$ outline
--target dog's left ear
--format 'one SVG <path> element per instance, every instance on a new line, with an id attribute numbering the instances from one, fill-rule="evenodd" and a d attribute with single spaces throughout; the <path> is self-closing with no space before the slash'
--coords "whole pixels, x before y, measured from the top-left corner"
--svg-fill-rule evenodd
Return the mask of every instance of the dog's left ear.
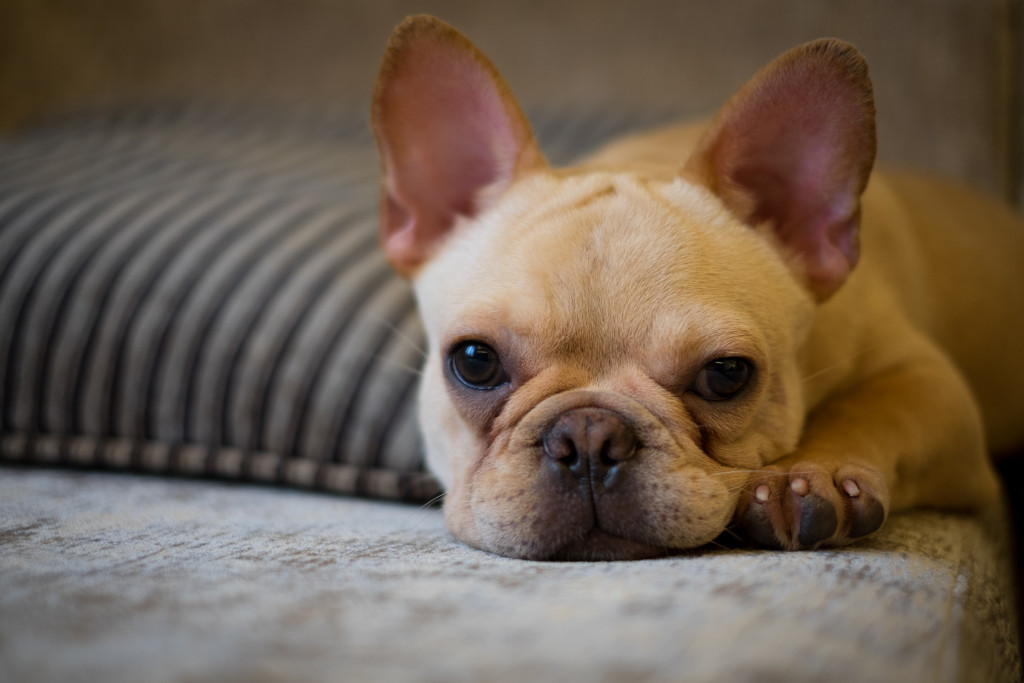
<path id="1" fill-rule="evenodd" d="M 384 56 L 373 98 L 372 121 L 382 163 L 384 179 L 381 213 L 381 240 L 390 262 L 403 274 L 410 277 L 450 233 L 458 216 L 475 216 L 517 177 L 547 167 L 526 119 L 506 84 L 490 61 L 458 31 L 434 17 L 419 15 L 409 18 L 394 31 Z"/>
<path id="2" fill-rule="evenodd" d="M 751 226 L 769 225 L 817 299 L 826 299 L 839 288 L 858 261 L 860 201 L 874 162 L 876 146 L 873 95 L 866 62 L 854 47 L 838 40 L 818 40 L 790 50 L 764 68 L 721 109 L 685 167 L 683 176 L 708 187 L 720 197 L 734 214 Z"/>

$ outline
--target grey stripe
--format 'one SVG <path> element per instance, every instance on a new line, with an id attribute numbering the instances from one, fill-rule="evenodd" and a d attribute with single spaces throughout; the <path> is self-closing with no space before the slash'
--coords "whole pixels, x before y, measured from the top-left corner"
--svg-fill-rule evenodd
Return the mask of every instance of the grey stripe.
<path id="1" fill-rule="evenodd" d="M 27 235 L 28 244 L 22 249 L 21 257 L 12 263 L 0 290 L 0 329 L 9 331 L 4 344 L 0 346 L 6 366 L 0 398 L 3 403 L 4 428 L 30 430 L 34 428 L 37 387 L 29 383 L 34 377 L 23 369 L 31 366 L 39 340 L 34 337 L 33 314 L 39 315 L 48 302 L 39 299 L 38 291 L 54 260 L 62 251 L 78 225 L 89 220 L 90 216 L 101 211 L 107 198 L 100 195 L 82 196 L 80 201 L 69 205 L 49 222 L 41 225 L 35 234 Z M 16 395 L 18 400 L 8 399 Z"/>
<path id="2" fill-rule="evenodd" d="M 82 281 L 100 254 L 118 234 L 120 228 L 134 221 L 142 211 L 145 197 L 129 196 L 118 202 L 109 204 L 104 211 L 93 216 L 88 223 L 81 224 L 49 269 L 48 276 L 41 285 L 39 295 L 40 303 L 34 310 L 41 312 L 37 323 L 27 323 L 27 327 L 38 332 L 37 348 L 33 356 L 35 368 L 26 360 L 22 366 L 23 376 L 30 384 L 39 388 L 38 402 L 35 412 L 36 428 L 42 431 L 67 431 L 69 415 L 57 410 L 47 410 L 47 396 L 52 386 L 67 387 L 68 375 L 57 372 L 55 356 L 61 341 L 75 336 L 73 327 L 69 328 L 79 299 L 90 297 L 91 291 L 81 289 Z"/>
<path id="3" fill-rule="evenodd" d="M 229 376 L 239 368 L 234 364 L 239 348 L 250 336 L 261 314 L 268 310 L 278 293 L 295 274 L 303 271 L 316 252 L 327 247 L 332 239 L 339 218 L 337 209 L 315 208 L 307 209 L 292 221 L 293 225 L 283 225 L 279 231 L 280 243 L 263 250 L 245 264 L 245 269 L 221 302 L 216 314 L 208 319 L 208 329 L 201 338 L 194 340 L 188 365 L 188 390 L 184 401 L 177 406 L 174 419 L 184 419 L 186 440 L 242 445 L 230 439 L 225 428 L 225 405 L 235 388 Z M 285 324 L 285 320 L 275 319 L 274 324 L 279 327 Z M 255 367 L 266 365 L 264 360 Z M 251 433 L 251 425 L 245 430 Z"/>
<path id="4" fill-rule="evenodd" d="M 259 206 L 244 204 L 240 210 L 237 198 L 215 194 L 208 197 L 196 196 L 183 206 L 182 212 L 155 231 L 154 237 L 131 261 L 112 298 L 108 316 L 101 321 L 94 354 L 88 360 L 83 404 L 97 406 L 86 415 L 88 429 L 100 434 L 142 436 L 143 423 L 141 407 L 137 402 L 119 413 L 126 396 L 141 402 L 144 395 L 137 390 L 145 369 L 138 369 L 138 358 L 148 355 L 173 308 L 170 303 L 184 294 L 159 285 L 167 272 L 185 247 L 203 237 L 209 226 L 223 220 L 242 219 L 258 210 Z M 178 286 L 189 287 L 192 283 L 178 281 Z"/>
<path id="5" fill-rule="evenodd" d="M 168 287 L 182 295 L 164 320 L 147 357 L 140 366 L 145 374 L 144 383 L 139 389 L 139 397 L 144 399 L 146 409 L 143 420 L 146 437 L 177 441 L 193 441 L 195 436 L 186 432 L 185 407 L 196 356 L 225 301 L 240 285 L 261 252 L 288 237 L 288 228 L 309 217 L 311 209 L 295 203 L 277 203 L 258 215 L 258 221 L 251 227 L 244 222 L 217 224 L 218 240 L 192 254 L 181 254 L 168 277 Z M 187 288 L 181 287 L 181 282 L 190 282 Z"/>
<path id="6" fill-rule="evenodd" d="M 139 234 L 129 254 L 119 259 L 100 301 L 93 324 L 83 346 L 82 359 L 75 383 L 76 424 L 81 432 L 98 435 L 116 434 L 110 407 L 120 389 L 114 384 L 119 375 L 117 369 L 128 334 L 137 312 L 149 295 L 163 268 L 167 265 L 166 254 L 176 249 L 178 244 L 191 238 L 192 234 L 203 229 L 203 220 L 214 220 L 218 213 L 226 213 L 233 205 L 232 199 L 214 195 L 205 197 L 176 192 L 166 194 L 176 210 L 155 212 L 135 226 Z"/>
<path id="7" fill-rule="evenodd" d="M 182 426 L 178 424 L 172 434 L 150 434 L 147 429 L 147 402 L 151 391 L 164 389 L 154 385 L 157 379 L 156 366 L 163 358 L 179 326 L 191 324 L 190 316 L 183 314 L 191 302 L 200 301 L 211 293 L 206 289 L 218 274 L 218 258 L 238 240 L 243 240 L 254 232 L 249 227 L 249 218 L 259 216 L 274 205 L 274 198 L 262 198 L 252 201 L 236 198 L 227 212 L 208 223 L 197 223 L 189 228 L 190 239 L 178 241 L 173 252 L 164 252 L 161 256 L 165 264 L 126 330 L 123 351 L 118 357 L 114 387 L 120 387 L 111 400 L 112 433 L 180 442 L 183 438 Z"/>
<path id="8" fill-rule="evenodd" d="M 404 369 L 387 365 L 388 351 L 395 337 L 392 325 L 381 325 L 379 317 L 389 321 L 404 319 L 415 310 L 415 303 L 407 288 L 398 287 L 386 300 L 387 308 L 375 307 L 373 314 L 364 315 L 366 341 L 352 359 L 351 366 L 344 376 L 348 387 L 340 394 L 349 398 L 346 404 L 338 406 L 335 412 L 336 422 L 331 426 L 329 451 L 333 461 L 357 463 L 371 467 L 377 444 L 371 440 L 376 422 L 384 420 L 393 405 L 389 400 L 396 387 L 400 387 Z"/>
<path id="9" fill-rule="evenodd" d="M 223 387 L 203 394 L 222 397 L 222 431 L 224 440 L 252 450 L 259 447 L 260 430 L 252 427 L 264 423 L 270 413 L 271 388 L 281 381 L 277 374 L 289 370 L 289 358 L 303 364 L 303 350 L 296 347 L 297 341 L 311 314 L 319 307 L 332 282 L 355 262 L 365 257 L 375 245 L 375 234 L 350 228 L 339 234 L 320 250 L 313 254 L 260 307 L 243 334 L 238 335 L 233 347 Z M 289 439 L 282 437 L 279 443 L 285 443 Z"/>
<path id="10" fill-rule="evenodd" d="M 263 448 L 292 456 L 302 453 L 316 453 L 323 457 L 329 456 L 329 438 L 326 432 L 338 406 L 354 397 L 333 394 L 326 396 L 321 395 L 329 374 L 349 372 L 350 367 L 339 365 L 335 353 L 361 353 L 360 339 L 355 336 L 362 319 L 357 316 L 361 307 L 369 306 L 382 287 L 405 287 L 404 283 L 391 276 L 381 254 L 375 251 L 351 266 L 335 280 L 296 336 L 296 354 L 284 364 L 268 390 L 261 421 L 264 426 L 261 442 Z M 315 411 L 317 405 L 331 405 L 330 411 L 325 414 Z"/>
<path id="11" fill-rule="evenodd" d="M 367 364 L 367 377 L 362 392 L 364 400 L 351 402 L 344 429 L 338 432 L 333 450 L 335 460 L 361 463 L 368 469 L 386 469 L 393 454 L 388 452 L 389 436 L 401 419 L 408 419 L 401 411 L 402 405 L 413 402 L 425 346 L 420 322 L 411 295 L 404 302 L 406 312 L 392 328 L 392 323 L 382 324 L 379 348 L 368 350 L 373 362 Z"/>
<path id="12" fill-rule="evenodd" d="M 76 291 L 70 293 L 73 298 L 68 307 L 70 311 L 64 329 L 53 332 L 57 336 L 53 358 L 52 385 L 47 391 L 51 398 L 47 403 L 47 420 L 51 425 L 63 424 L 62 429 L 77 433 L 85 433 L 79 406 L 83 398 L 86 361 L 94 353 L 100 322 L 108 315 L 115 289 L 130 261 L 136 257 L 143 245 L 152 240 L 155 232 L 170 213 L 180 209 L 181 197 L 174 194 L 157 192 L 142 197 L 143 211 L 130 222 L 121 225 L 84 275 L 81 285 Z"/>

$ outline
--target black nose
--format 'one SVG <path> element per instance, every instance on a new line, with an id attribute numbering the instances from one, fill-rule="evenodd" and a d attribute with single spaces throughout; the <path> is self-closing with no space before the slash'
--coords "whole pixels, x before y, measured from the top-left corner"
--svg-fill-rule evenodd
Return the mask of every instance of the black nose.
<path id="1" fill-rule="evenodd" d="M 592 484 L 608 488 L 614 485 L 622 468 L 634 455 L 637 449 L 637 440 L 633 427 L 613 412 L 598 408 L 580 408 L 562 413 L 543 437 L 544 452 L 556 465 L 564 478 L 579 480 L 590 479 Z"/>

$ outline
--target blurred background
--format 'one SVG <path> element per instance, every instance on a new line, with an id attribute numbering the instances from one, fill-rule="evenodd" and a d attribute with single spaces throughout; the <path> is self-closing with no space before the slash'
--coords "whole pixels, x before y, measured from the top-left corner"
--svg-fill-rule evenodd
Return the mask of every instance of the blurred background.
<path id="1" fill-rule="evenodd" d="M 440 16 L 464 32 L 491 57 L 526 106 L 616 107 L 696 116 L 709 114 L 764 63 L 791 46 L 821 36 L 836 36 L 857 44 L 871 64 L 879 113 L 880 158 L 883 163 L 924 168 L 963 180 L 1020 204 L 1024 153 L 1022 30 L 1022 0 L 635 0 L 518 0 L 502 3 L 471 0 L 0 0 L 0 135 L 56 113 L 111 103 L 189 98 L 296 103 L 306 106 L 367 106 L 381 52 L 391 29 L 407 14 L 425 12 Z"/>

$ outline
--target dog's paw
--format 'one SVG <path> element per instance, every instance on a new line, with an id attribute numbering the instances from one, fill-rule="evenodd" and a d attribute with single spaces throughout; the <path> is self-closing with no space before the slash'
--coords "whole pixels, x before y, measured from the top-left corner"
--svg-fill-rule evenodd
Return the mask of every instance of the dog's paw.
<path id="1" fill-rule="evenodd" d="M 765 547 L 792 550 L 846 545 L 879 529 L 888 515 L 889 495 L 883 476 L 875 468 L 861 464 L 846 464 L 832 470 L 819 463 L 796 463 L 787 470 L 780 468 L 768 468 L 755 476 L 741 497 L 732 529 L 746 540 Z"/>

